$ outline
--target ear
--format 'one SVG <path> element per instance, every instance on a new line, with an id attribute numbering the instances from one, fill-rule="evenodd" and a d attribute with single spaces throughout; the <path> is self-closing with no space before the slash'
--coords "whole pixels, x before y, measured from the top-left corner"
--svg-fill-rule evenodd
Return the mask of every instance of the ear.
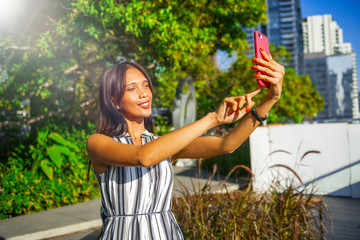
<path id="1" fill-rule="evenodd" d="M 113 106 L 117 109 L 119 109 L 119 105 L 118 104 L 115 100 L 114 97 L 111 97 L 112 102 Z"/>

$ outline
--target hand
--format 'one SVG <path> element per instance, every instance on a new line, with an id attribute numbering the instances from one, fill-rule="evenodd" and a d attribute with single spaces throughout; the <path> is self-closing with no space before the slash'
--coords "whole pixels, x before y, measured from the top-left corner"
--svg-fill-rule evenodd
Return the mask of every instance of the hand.
<path id="1" fill-rule="evenodd" d="M 247 94 L 241 96 L 235 97 L 231 97 L 225 98 L 217 110 L 214 114 L 216 123 L 218 125 L 222 124 L 226 124 L 234 122 L 242 118 L 245 114 L 249 112 L 250 110 L 255 104 L 252 100 L 252 98 L 258 94 L 262 89 L 262 87 L 260 87 Z"/>
<path id="2" fill-rule="evenodd" d="M 267 97 L 270 99 L 277 101 L 280 99 L 281 95 L 282 87 L 282 83 L 285 72 L 285 68 L 272 59 L 271 54 L 270 56 L 265 53 L 266 52 L 261 49 L 260 50 L 261 55 L 262 53 L 263 59 L 257 58 L 253 58 L 253 62 L 257 64 L 256 66 L 252 66 L 251 69 L 262 73 L 263 74 L 256 74 L 253 76 L 257 79 L 260 79 L 269 83 L 271 85 L 270 86 Z"/>

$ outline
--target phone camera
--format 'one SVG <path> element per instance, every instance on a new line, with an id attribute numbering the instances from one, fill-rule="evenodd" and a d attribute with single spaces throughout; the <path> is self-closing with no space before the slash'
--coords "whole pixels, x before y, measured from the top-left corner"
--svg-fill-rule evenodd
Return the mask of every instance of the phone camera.
<path id="1" fill-rule="evenodd" d="M 262 36 L 259 32 L 258 35 L 258 37 L 262 38 Z"/>

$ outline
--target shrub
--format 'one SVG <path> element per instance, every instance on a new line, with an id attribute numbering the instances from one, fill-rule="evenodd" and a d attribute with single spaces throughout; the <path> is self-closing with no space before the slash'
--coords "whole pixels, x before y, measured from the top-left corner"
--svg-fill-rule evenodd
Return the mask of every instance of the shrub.
<path id="1" fill-rule="evenodd" d="M 0 210 L 0 218 L 3 219 L 19 215 L 27 214 L 89 200 L 100 195 L 98 188 L 97 182 L 93 174 L 87 182 L 87 165 L 88 163 L 85 145 L 90 131 L 91 133 L 94 129 L 94 125 L 89 124 L 87 130 L 82 129 L 80 130 L 73 127 L 69 132 L 67 128 L 55 127 L 44 127 L 39 130 L 36 141 L 31 144 L 25 145 L 20 145 L 14 149 L 6 164 L 1 162 L 0 169 L 0 187 L 1 191 Z"/>
<path id="2" fill-rule="evenodd" d="M 183 232 L 185 239 L 322 239 L 322 225 L 321 218 L 317 216 L 316 212 L 320 212 L 321 205 L 316 206 L 312 205 L 315 194 L 295 189 L 291 185 L 281 190 L 277 183 L 274 183 L 271 189 L 265 193 L 254 193 L 251 189 L 251 184 L 243 191 L 221 194 L 212 194 L 209 185 L 205 185 L 201 190 L 190 195 L 188 191 L 184 188 L 182 196 L 173 200 L 173 211 Z"/>

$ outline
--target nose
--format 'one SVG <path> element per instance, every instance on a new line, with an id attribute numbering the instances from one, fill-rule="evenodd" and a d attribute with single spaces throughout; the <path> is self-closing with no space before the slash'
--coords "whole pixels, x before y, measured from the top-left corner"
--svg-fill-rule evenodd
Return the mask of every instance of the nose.
<path id="1" fill-rule="evenodd" d="M 139 98 L 146 98 L 148 95 L 146 91 L 146 89 L 142 88 L 140 88 L 139 93 Z"/>

